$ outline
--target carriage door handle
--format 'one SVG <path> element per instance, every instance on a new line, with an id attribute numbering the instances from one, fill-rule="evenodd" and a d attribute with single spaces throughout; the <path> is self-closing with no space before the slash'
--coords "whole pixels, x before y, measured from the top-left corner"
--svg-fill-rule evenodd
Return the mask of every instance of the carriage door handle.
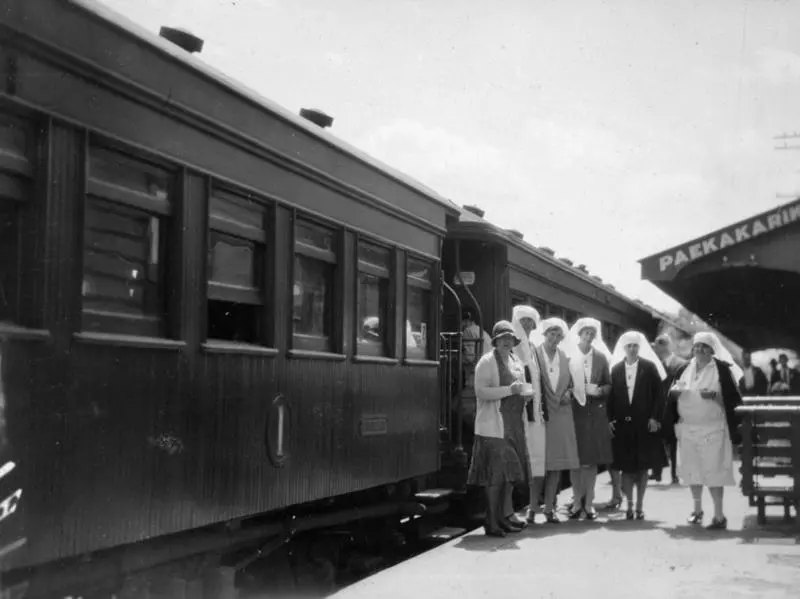
<path id="1" fill-rule="evenodd" d="M 290 454 L 286 451 L 287 441 L 286 426 L 291 424 L 291 408 L 285 395 L 277 393 L 268 407 L 265 428 L 265 444 L 269 458 L 274 467 L 283 467 Z"/>

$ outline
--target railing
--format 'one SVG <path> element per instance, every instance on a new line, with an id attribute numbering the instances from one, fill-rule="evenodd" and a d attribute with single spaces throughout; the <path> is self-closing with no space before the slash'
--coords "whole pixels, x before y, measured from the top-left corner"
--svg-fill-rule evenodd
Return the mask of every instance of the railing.
<path id="1" fill-rule="evenodd" d="M 736 409 L 742 420 L 742 470 L 742 491 L 758 509 L 758 520 L 762 525 L 766 519 L 765 510 L 767 505 L 783 505 L 785 517 L 789 516 L 790 505 L 797 506 L 800 496 L 800 396 L 761 396 L 744 398 L 744 405 Z M 768 500 L 777 500 L 777 503 L 768 503 Z"/>
<path id="2" fill-rule="evenodd" d="M 465 339 L 460 331 L 440 334 L 440 370 L 441 384 L 440 431 L 443 442 L 449 444 L 458 460 L 466 460 L 463 438 L 464 427 L 469 425 L 474 417 L 475 402 L 474 395 L 474 368 L 482 353 L 483 339 Z"/>

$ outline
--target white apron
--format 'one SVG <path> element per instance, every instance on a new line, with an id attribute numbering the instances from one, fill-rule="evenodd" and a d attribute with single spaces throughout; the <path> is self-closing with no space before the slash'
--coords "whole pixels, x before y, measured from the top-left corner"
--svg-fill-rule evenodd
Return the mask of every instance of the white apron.
<path id="1" fill-rule="evenodd" d="M 682 392 L 678 400 L 678 411 L 681 421 L 674 427 L 678 443 L 679 472 L 684 484 L 714 487 L 735 486 L 733 467 L 733 450 L 729 434 L 716 365 L 713 362 L 704 368 L 698 380 L 689 383 L 689 388 Z M 704 399 L 699 393 L 702 388 L 717 391 L 717 396 L 713 399 Z M 691 364 L 685 373 L 693 378 L 695 368 Z"/>

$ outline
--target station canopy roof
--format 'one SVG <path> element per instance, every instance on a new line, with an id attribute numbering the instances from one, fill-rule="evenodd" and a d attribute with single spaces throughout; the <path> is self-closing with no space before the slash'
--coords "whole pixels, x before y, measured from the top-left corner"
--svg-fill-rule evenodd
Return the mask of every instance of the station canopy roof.
<path id="1" fill-rule="evenodd" d="M 640 260 L 642 279 L 649 281 L 739 345 L 750 350 L 773 348 L 800 349 L 800 197 L 793 201 Z"/>

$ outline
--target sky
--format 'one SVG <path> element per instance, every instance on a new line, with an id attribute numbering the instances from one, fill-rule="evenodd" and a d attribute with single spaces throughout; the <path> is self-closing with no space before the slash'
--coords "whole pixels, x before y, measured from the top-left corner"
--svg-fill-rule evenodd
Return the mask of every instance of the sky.
<path id="1" fill-rule="evenodd" d="M 335 118 L 331 132 L 461 204 L 483 207 L 489 220 L 503 227 L 519 229 L 533 245 L 548 246 L 626 293 L 661 309 L 677 310 L 676 303 L 640 277 L 639 259 L 790 200 L 775 196 L 800 192 L 800 151 L 777 151 L 775 136 L 800 131 L 800 0 L 494 0 L 100 0 L 155 33 L 161 25 L 185 27 L 206 41 L 200 58 L 286 108 L 317 107 Z"/>

